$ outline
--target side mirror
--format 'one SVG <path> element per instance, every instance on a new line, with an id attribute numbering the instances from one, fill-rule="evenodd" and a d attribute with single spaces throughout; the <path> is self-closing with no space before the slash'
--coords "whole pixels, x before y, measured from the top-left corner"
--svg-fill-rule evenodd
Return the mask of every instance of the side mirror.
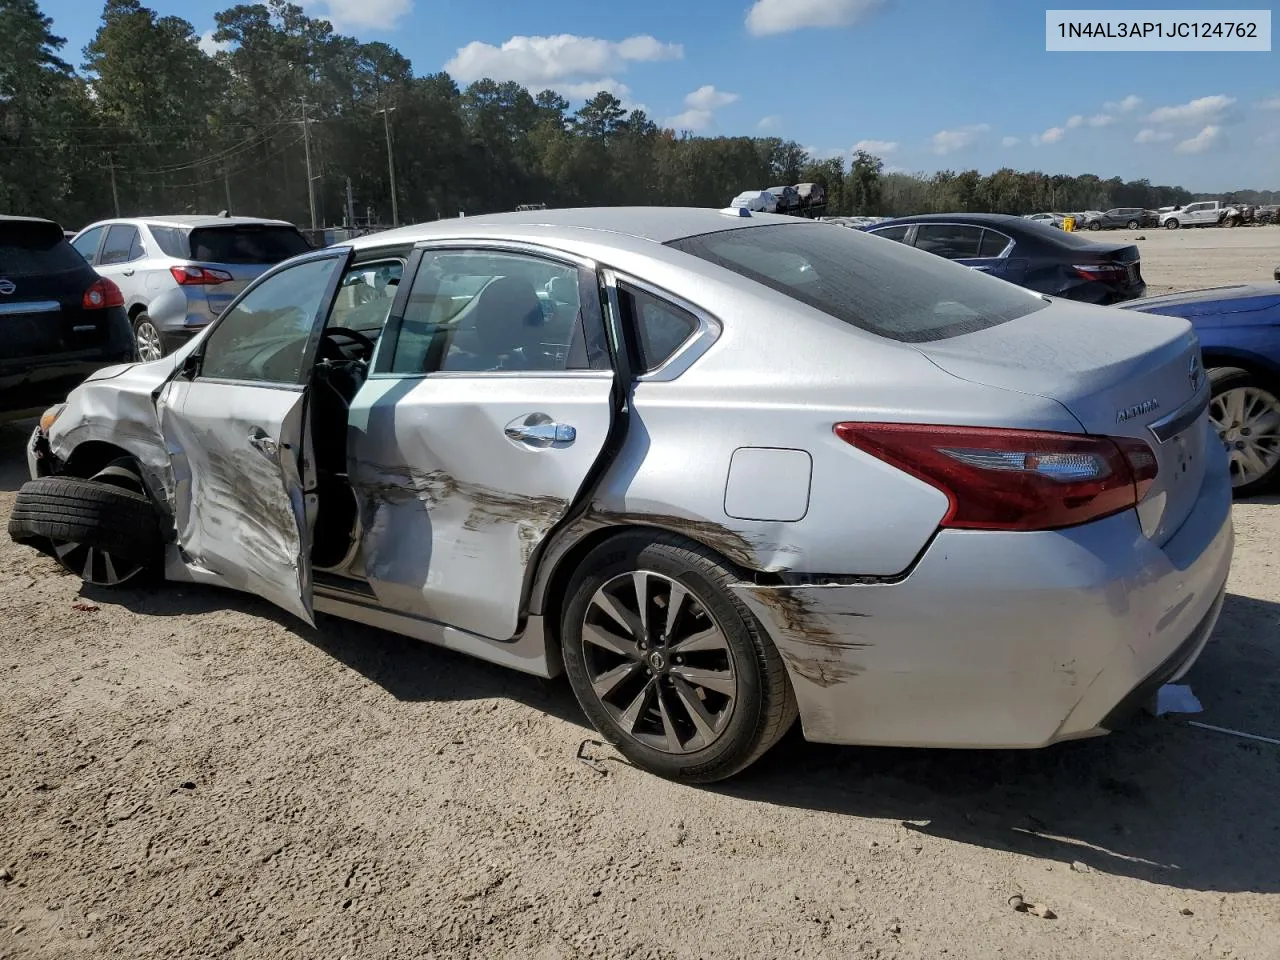
<path id="1" fill-rule="evenodd" d="M 183 379 L 190 381 L 195 379 L 198 375 L 200 370 L 201 357 L 199 351 L 194 351 L 184 358 L 180 367 L 179 376 Z"/>

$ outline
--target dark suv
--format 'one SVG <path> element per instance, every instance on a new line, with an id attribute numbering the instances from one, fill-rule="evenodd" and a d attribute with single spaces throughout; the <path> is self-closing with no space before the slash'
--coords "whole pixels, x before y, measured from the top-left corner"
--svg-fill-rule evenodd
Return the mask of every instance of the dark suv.
<path id="1" fill-rule="evenodd" d="M 1123 228 L 1132 230 L 1158 225 L 1158 216 L 1142 208 L 1114 208 L 1099 214 L 1085 217 L 1081 226 L 1089 230 L 1112 229 L 1119 229 Z"/>
<path id="2" fill-rule="evenodd" d="M 136 360 L 136 352 L 120 289 L 111 281 L 98 275 L 72 247 L 58 224 L 45 219 L 0 216 L 0 421 L 38 414 L 62 399 L 89 374 L 105 366 Z"/>

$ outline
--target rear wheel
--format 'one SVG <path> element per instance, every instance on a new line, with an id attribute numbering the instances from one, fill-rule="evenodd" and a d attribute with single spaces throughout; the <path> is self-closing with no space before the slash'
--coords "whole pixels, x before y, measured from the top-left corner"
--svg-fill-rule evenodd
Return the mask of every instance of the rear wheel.
<path id="1" fill-rule="evenodd" d="M 26 483 L 18 493 L 8 528 L 12 540 L 45 549 L 68 571 L 93 584 L 108 587 L 123 586 L 143 579 L 158 566 L 162 551 L 160 528 L 150 500 L 130 460 L 115 462 L 88 480 L 66 477 L 46 477 Z"/>
<path id="2" fill-rule="evenodd" d="M 158 329 L 147 314 L 144 312 L 137 315 L 133 322 L 133 329 L 140 359 L 145 362 L 157 360 L 164 356 L 165 352 L 163 339 Z"/>
<path id="3" fill-rule="evenodd" d="M 1210 417 L 1228 454 L 1233 490 L 1237 496 L 1249 496 L 1265 491 L 1280 479 L 1280 398 L 1270 385 L 1265 386 L 1251 373 L 1245 369 L 1224 367 L 1211 369 L 1209 373 L 1212 389 Z"/>
<path id="4" fill-rule="evenodd" d="M 1179 221 L 1175 218 L 1171 218 L 1165 222 L 1166 229 L 1173 230 L 1179 229 L 1180 225 Z"/>
<path id="5" fill-rule="evenodd" d="M 568 591 L 561 633 L 566 674 L 578 700 L 593 725 L 635 765 L 660 776 L 686 782 L 711 783 L 734 775 L 763 755 L 792 726 L 798 711 L 780 656 L 752 614 L 734 597 L 728 585 L 736 579 L 712 554 L 679 537 L 626 534 L 599 546 L 584 559 Z"/>
<path id="6" fill-rule="evenodd" d="M 1137 230 L 1140 228 L 1139 222 L 1135 220 L 1130 220 L 1126 225 L 1127 229 L 1132 231 Z"/>

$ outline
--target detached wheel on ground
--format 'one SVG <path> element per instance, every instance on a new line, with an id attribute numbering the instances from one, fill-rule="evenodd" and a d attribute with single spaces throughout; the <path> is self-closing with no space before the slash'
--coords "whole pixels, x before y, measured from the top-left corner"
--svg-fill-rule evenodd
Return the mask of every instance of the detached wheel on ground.
<path id="1" fill-rule="evenodd" d="M 595 549 L 584 559 L 569 588 L 560 631 L 567 677 L 582 708 L 598 731 L 638 767 L 660 776 L 685 782 L 710 783 L 734 775 L 763 755 L 793 725 L 798 709 L 780 656 L 758 622 L 728 588 L 737 578 L 710 552 L 680 537 L 637 533 L 619 536 Z"/>
<path id="2" fill-rule="evenodd" d="M 158 567 L 164 549 L 155 510 L 128 461 L 112 464 L 89 480 L 67 477 L 46 477 L 28 482 L 19 490 L 7 530 L 15 542 L 35 546 L 53 555 L 66 569 L 94 585 L 114 587 L 139 581 Z"/>
<path id="3" fill-rule="evenodd" d="M 1243 497 L 1263 492 L 1280 480 L 1280 400 L 1275 385 L 1263 382 L 1251 372 L 1240 368 L 1223 367 L 1210 369 L 1209 374 L 1212 390 L 1210 417 L 1227 451 L 1235 495 Z"/>
<path id="4" fill-rule="evenodd" d="M 144 311 L 136 317 L 133 322 L 134 335 L 140 359 L 144 362 L 160 359 L 166 353 L 163 337 L 149 316 Z"/>

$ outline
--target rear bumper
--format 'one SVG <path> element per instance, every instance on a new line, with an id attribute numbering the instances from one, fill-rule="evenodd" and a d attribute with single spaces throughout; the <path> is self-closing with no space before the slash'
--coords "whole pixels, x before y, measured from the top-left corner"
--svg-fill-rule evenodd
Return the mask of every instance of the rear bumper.
<path id="1" fill-rule="evenodd" d="M 910 574 L 899 583 L 785 588 L 739 584 L 736 591 L 763 623 L 783 657 L 796 694 L 806 737 L 814 741 L 902 746 L 1027 748 L 1104 733 L 1161 684 L 1186 673 L 1204 646 L 1220 613 L 1232 555 L 1231 490 L 1226 472 L 1214 471 L 1203 487 L 1195 510 L 1163 548 L 1145 538 L 1132 511 L 1072 530 L 1042 533 L 941 531 Z"/>

